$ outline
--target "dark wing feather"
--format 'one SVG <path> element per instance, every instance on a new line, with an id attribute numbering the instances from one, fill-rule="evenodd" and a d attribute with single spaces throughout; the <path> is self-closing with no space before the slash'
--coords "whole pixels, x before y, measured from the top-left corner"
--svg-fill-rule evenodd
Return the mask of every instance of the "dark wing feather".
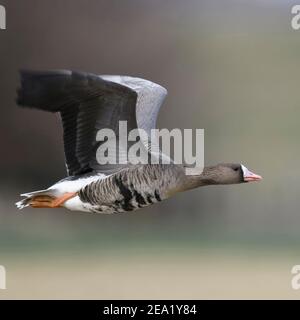
<path id="1" fill-rule="evenodd" d="M 133 90 L 137 93 L 136 110 L 136 115 L 137 127 L 144 130 L 148 136 L 145 140 L 141 139 L 141 141 L 146 148 L 148 152 L 152 154 L 152 156 L 156 156 L 159 161 L 165 160 L 168 162 L 173 162 L 168 155 L 162 153 L 159 148 L 159 143 L 157 135 L 155 136 L 152 135 L 155 139 L 151 141 L 151 145 L 149 144 L 150 140 L 149 139 L 151 135 L 151 130 L 156 128 L 156 123 L 158 114 L 163 102 L 167 95 L 167 90 L 162 86 L 148 80 L 132 77 L 127 76 L 105 75 L 101 75 L 101 78 L 110 81 L 123 85 Z"/>
<path id="2" fill-rule="evenodd" d="M 136 112 L 137 123 L 138 127 L 146 131 L 149 136 L 150 134 L 150 130 L 156 128 L 156 122 L 159 110 L 164 100 L 167 95 L 167 90 L 163 87 L 153 82 L 144 79 L 126 76 L 106 75 L 101 75 L 100 78 L 113 82 L 118 83 L 129 88 L 133 90 L 137 93 Z"/>
<path id="3" fill-rule="evenodd" d="M 64 144 L 67 168 L 69 175 L 77 175 L 86 173 L 93 170 L 104 172 L 111 170 L 119 170 L 120 166 L 114 165 L 106 166 L 98 164 L 95 157 L 97 149 L 100 143 L 95 140 L 98 129 L 107 128 L 113 129 L 118 137 L 118 121 L 125 120 L 128 122 L 128 130 L 137 128 L 136 115 L 136 107 L 137 93 L 130 88 L 117 83 L 102 79 L 98 76 L 91 74 L 67 71 L 55 71 L 43 72 L 21 71 L 21 87 L 18 91 L 18 97 L 17 101 L 19 105 L 43 110 L 51 112 L 60 112 L 62 120 L 64 132 Z"/>

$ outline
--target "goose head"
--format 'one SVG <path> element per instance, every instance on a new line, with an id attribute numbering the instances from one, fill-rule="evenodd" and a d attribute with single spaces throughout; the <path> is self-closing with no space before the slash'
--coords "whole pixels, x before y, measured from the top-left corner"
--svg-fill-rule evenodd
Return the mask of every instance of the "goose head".
<path id="1" fill-rule="evenodd" d="M 234 184 L 250 182 L 255 181 L 259 181 L 263 178 L 261 176 L 252 172 L 243 165 L 241 164 L 225 163 L 209 167 L 205 167 L 201 175 L 201 179 L 202 183 L 207 185 L 211 184 L 215 185 L 220 184 L 220 185 L 227 184 Z"/>

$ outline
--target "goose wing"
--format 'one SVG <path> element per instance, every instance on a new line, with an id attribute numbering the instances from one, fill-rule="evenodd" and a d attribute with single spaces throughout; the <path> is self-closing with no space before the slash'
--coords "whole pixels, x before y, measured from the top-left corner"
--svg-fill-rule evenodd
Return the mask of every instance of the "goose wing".
<path id="1" fill-rule="evenodd" d="M 138 129 L 142 129 L 146 134 L 146 136 L 140 132 L 141 145 L 145 148 L 149 158 L 151 153 L 159 161 L 166 160 L 168 164 L 173 161 L 171 158 L 165 154 L 162 153 L 159 147 L 159 141 L 156 132 L 151 132 L 151 130 L 156 128 L 156 124 L 159 111 L 167 95 L 167 90 L 162 86 L 150 81 L 141 78 L 125 76 L 107 75 L 100 75 L 101 78 L 127 87 L 134 91 L 137 95 L 135 115 Z"/>
<path id="2" fill-rule="evenodd" d="M 148 134 L 155 125 L 159 109 L 166 95 L 166 91 L 163 87 L 146 80 L 123 76 L 99 76 L 92 74 L 63 70 L 42 72 L 32 71 L 21 71 L 21 86 L 18 92 L 17 103 L 21 106 L 34 108 L 56 113 L 60 113 L 63 127 L 65 157 L 68 174 L 73 176 L 95 171 L 106 173 L 114 172 L 129 164 L 99 164 L 96 158 L 96 152 L 103 141 L 96 141 L 97 132 L 101 129 L 113 129 L 118 141 L 121 141 L 119 131 L 119 121 L 127 121 L 127 130 L 143 128 Z M 131 143 L 126 143 L 123 150 L 126 154 Z"/>
<path id="3" fill-rule="evenodd" d="M 127 87 L 135 92 L 137 96 L 136 105 L 136 115 L 137 127 L 146 131 L 150 137 L 151 129 L 156 128 L 156 123 L 158 114 L 161 106 L 164 100 L 167 95 L 167 90 L 163 87 L 157 84 L 150 81 L 144 79 L 126 76 L 120 76 L 102 75 L 101 78 Z"/>

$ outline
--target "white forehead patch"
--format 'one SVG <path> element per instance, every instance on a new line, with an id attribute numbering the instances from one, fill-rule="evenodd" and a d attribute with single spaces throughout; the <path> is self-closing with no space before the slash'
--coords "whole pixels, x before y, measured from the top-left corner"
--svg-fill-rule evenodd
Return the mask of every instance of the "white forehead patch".
<path id="1" fill-rule="evenodd" d="M 244 177 L 252 173 L 245 167 L 245 166 L 241 164 L 242 172 L 243 170 L 243 175 Z"/>

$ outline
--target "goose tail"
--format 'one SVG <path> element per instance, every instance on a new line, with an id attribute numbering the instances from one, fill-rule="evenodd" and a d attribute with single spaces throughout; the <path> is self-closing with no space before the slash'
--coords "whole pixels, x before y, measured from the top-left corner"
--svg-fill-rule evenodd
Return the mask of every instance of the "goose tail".
<path id="1" fill-rule="evenodd" d="M 20 194 L 21 197 L 25 197 L 25 198 L 15 203 L 16 207 L 20 210 L 24 208 L 29 206 L 34 197 L 39 196 L 54 196 L 54 190 L 48 189 L 43 189 L 45 190 L 40 190 L 27 193 Z"/>
<path id="2" fill-rule="evenodd" d="M 23 199 L 15 203 L 16 207 L 20 210 L 26 207 L 28 207 L 31 199 L 30 198 L 26 198 L 24 199 Z"/>

